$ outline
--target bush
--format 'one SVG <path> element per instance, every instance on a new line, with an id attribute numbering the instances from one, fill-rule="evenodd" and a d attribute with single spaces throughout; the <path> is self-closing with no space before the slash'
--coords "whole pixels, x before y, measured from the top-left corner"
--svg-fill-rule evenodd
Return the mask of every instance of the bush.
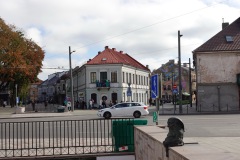
<path id="1" fill-rule="evenodd" d="M 182 100 L 182 105 L 190 104 L 190 101 L 188 100 Z M 179 105 L 180 103 L 180 101 L 177 101 L 176 104 Z"/>

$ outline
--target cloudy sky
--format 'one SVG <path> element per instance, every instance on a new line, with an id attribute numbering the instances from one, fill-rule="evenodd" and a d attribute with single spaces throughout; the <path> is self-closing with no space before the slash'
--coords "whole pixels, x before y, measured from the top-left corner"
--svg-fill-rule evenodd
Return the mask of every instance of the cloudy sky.
<path id="1" fill-rule="evenodd" d="M 198 47 L 221 30 L 222 21 L 231 23 L 240 16 L 240 0 L 0 0 L 0 17 L 8 24 L 12 24 L 23 30 L 26 36 L 34 40 L 38 45 L 42 47 L 46 54 L 43 63 L 43 71 L 38 77 L 43 80 L 47 79 L 48 75 L 63 70 L 51 68 L 60 68 L 69 69 L 69 46 L 76 51 L 72 55 L 72 67 L 80 66 L 97 55 L 98 51 L 103 51 L 105 46 L 127 53 L 144 65 L 149 65 L 151 70 L 158 68 L 163 64 L 174 58 L 177 63 L 178 55 L 178 29 L 183 36 L 181 38 L 181 55 L 182 62 L 188 62 L 189 58 L 192 58 L 192 51 Z"/>

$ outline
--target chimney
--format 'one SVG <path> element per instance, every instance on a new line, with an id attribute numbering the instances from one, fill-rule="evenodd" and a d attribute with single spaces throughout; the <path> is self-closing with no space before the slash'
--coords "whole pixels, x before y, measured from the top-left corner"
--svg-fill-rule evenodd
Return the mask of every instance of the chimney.
<path id="1" fill-rule="evenodd" d="M 123 51 L 120 51 L 121 54 L 123 54 Z"/>
<path id="2" fill-rule="evenodd" d="M 227 22 L 223 23 L 222 24 L 222 30 L 228 26 L 229 26 L 229 23 Z"/>
<path id="3" fill-rule="evenodd" d="M 105 49 L 108 49 L 108 46 L 105 46 Z"/>
<path id="4" fill-rule="evenodd" d="M 145 65 L 147 66 L 145 67 L 149 69 L 149 65 Z"/>
<path id="5" fill-rule="evenodd" d="M 114 48 L 111 49 L 114 51 L 116 51 L 116 49 Z"/>
<path id="6" fill-rule="evenodd" d="M 223 22 L 222 23 L 222 30 L 228 26 L 230 24 L 228 22 L 224 22 L 224 18 L 222 18 Z"/>
<path id="7" fill-rule="evenodd" d="M 98 51 L 98 56 L 101 52 L 102 51 Z"/>
<path id="8" fill-rule="evenodd" d="M 90 59 L 87 61 L 90 62 L 92 60 Z"/>

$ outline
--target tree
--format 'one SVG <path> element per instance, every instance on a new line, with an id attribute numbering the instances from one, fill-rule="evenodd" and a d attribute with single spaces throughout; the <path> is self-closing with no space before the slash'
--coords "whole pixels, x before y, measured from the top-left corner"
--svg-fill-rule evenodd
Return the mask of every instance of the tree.
<path id="1" fill-rule="evenodd" d="M 44 58 L 45 53 L 35 42 L 30 39 L 25 38 L 23 32 L 15 27 L 14 25 L 7 25 L 0 17 L 0 91 L 5 90 L 9 88 L 13 94 L 14 92 L 15 84 L 18 84 L 18 90 L 20 91 L 29 84 L 37 81 L 37 75 L 41 72 L 42 62 Z"/>

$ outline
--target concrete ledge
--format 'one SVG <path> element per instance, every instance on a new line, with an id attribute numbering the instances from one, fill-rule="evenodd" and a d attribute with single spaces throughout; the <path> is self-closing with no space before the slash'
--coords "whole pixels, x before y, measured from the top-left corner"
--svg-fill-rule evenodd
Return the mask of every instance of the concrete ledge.
<path id="1" fill-rule="evenodd" d="M 186 145 L 177 147 L 169 147 L 169 157 L 166 157 L 165 147 L 163 146 L 163 142 L 167 136 L 168 130 L 161 128 L 158 126 L 134 126 L 135 150 L 135 154 L 136 160 L 151 160 L 155 159 L 162 160 L 204 160 L 239 160 L 240 154 L 239 150 L 240 146 L 239 141 L 240 143 L 240 137 L 184 137 L 183 141 Z"/>

